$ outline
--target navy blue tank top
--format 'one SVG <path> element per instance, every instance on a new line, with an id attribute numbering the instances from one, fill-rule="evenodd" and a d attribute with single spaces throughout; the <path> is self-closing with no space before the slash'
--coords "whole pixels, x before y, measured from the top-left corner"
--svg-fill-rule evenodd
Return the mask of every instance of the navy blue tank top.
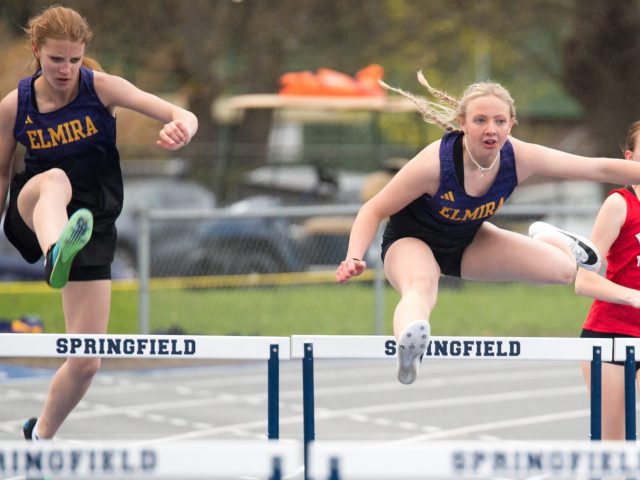
<path id="1" fill-rule="evenodd" d="M 35 99 L 33 83 L 40 73 L 20 80 L 18 88 L 18 106 L 14 134 L 15 140 L 26 147 L 25 162 L 25 174 L 27 179 L 52 168 L 60 168 L 65 171 L 72 185 L 72 199 L 68 208 L 69 214 L 80 208 L 88 208 L 94 216 L 94 233 L 115 233 L 114 223 L 122 208 L 123 190 L 119 155 L 116 145 L 116 119 L 102 103 L 94 90 L 92 69 L 81 67 L 78 94 L 72 102 L 56 111 L 39 113 Z"/>
<path id="2" fill-rule="evenodd" d="M 514 152 L 511 144 L 507 139 L 500 152 L 500 165 L 496 178 L 487 192 L 479 197 L 468 195 L 456 177 L 454 158 L 454 143 L 463 136 L 461 131 L 447 132 L 442 138 L 439 152 L 440 160 L 440 184 L 435 196 L 425 194 L 415 200 L 390 218 L 387 230 L 397 236 L 416 236 L 420 238 L 429 238 L 428 242 L 431 247 L 447 250 L 453 250 L 459 246 L 468 244 L 484 221 L 492 217 L 509 197 L 517 185 L 517 177 Z"/>

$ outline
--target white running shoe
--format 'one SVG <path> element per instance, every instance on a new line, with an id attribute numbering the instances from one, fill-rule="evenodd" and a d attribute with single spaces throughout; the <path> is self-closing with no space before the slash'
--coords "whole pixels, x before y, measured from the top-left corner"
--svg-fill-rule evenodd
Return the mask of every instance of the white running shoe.
<path id="1" fill-rule="evenodd" d="M 430 326 L 427 321 L 423 320 L 411 323 L 402 333 L 398 342 L 398 365 L 397 376 L 399 381 L 404 384 L 412 384 L 417 378 L 418 365 L 424 353 L 426 352 L 429 341 L 430 333 Z"/>
<path id="2" fill-rule="evenodd" d="M 602 261 L 600 253 L 595 245 L 586 237 L 570 232 L 562 230 L 545 222 L 538 221 L 531 224 L 529 228 L 529 236 L 533 238 L 541 234 L 553 234 L 563 239 L 570 248 L 576 259 L 577 266 L 596 272 L 600 271 Z"/>

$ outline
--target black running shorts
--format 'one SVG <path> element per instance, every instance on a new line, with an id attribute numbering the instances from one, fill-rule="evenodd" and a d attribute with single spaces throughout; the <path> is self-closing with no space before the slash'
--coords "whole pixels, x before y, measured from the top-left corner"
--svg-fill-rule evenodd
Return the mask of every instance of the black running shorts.
<path id="1" fill-rule="evenodd" d="M 95 229 L 89 242 L 75 257 L 69 276 L 69 281 L 79 281 L 111 279 L 111 265 L 114 256 L 116 239 L 115 227 L 106 233 L 96 232 Z M 36 235 L 24 221 L 19 213 L 17 205 L 17 199 L 20 192 L 27 180 L 24 173 L 18 173 L 13 177 L 10 187 L 9 201 L 3 227 L 6 237 L 14 246 L 28 263 L 35 263 L 43 256 Z M 70 206 L 67 211 L 69 215 L 77 209 Z"/>
<path id="2" fill-rule="evenodd" d="M 582 338 L 605 338 L 609 339 L 620 338 L 637 338 L 627 334 L 601 332 L 585 329 L 583 329 L 580 336 Z M 626 362 L 622 361 L 606 361 L 602 363 L 609 363 L 617 365 L 624 366 Z M 640 368 L 640 362 L 636 362 L 636 373 Z"/>
<path id="3" fill-rule="evenodd" d="M 475 237 L 475 232 L 471 235 L 465 238 L 454 241 L 451 238 L 450 243 L 447 247 L 438 245 L 442 242 L 443 234 L 437 234 L 421 229 L 411 229 L 411 231 L 400 231 L 388 223 L 383 235 L 381 256 L 383 261 L 390 246 L 396 241 L 402 238 L 416 238 L 424 242 L 431 250 L 438 264 L 443 275 L 457 277 L 461 277 L 461 265 L 462 257 L 466 248 L 470 245 Z"/>

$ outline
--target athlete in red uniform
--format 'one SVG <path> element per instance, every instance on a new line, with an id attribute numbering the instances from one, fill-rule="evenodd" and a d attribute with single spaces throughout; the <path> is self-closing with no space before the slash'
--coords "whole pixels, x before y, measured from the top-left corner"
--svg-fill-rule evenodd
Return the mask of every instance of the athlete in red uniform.
<path id="1" fill-rule="evenodd" d="M 608 263 L 605 276 L 582 269 L 578 271 L 575 284 L 577 294 L 595 298 L 583 327 L 582 337 L 595 338 L 640 337 L 640 201 L 638 197 L 640 185 L 633 185 L 613 190 L 605 200 L 596 219 L 592 234 L 592 240 Z M 602 440 L 624 440 L 625 429 L 624 420 L 624 362 L 605 362 L 602 369 Z M 627 160 L 640 161 L 640 120 L 629 127 L 623 154 Z M 588 388 L 590 388 L 590 362 L 583 362 L 583 371 Z"/>

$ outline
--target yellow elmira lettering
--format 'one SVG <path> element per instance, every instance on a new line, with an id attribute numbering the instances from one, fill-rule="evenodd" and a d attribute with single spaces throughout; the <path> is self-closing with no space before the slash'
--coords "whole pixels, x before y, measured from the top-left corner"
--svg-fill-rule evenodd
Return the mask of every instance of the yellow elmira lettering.
<path id="1" fill-rule="evenodd" d="M 30 149 L 46 149 L 55 147 L 61 144 L 65 144 L 78 141 L 94 135 L 99 132 L 88 114 L 83 121 L 79 119 L 75 119 L 59 124 L 55 127 L 50 127 L 45 130 L 39 129 L 27 130 L 26 132 L 30 145 Z"/>
<path id="2" fill-rule="evenodd" d="M 91 119 L 90 116 L 86 116 L 85 120 L 86 128 L 86 136 L 88 137 L 93 135 L 97 133 L 98 131 Z"/>
<path id="3" fill-rule="evenodd" d="M 63 129 L 64 128 L 63 124 L 58 125 L 56 131 L 52 128 L 48 128 L 48 132 L 51 139 L 52 146 L 56 146 L 60 143 L 64 144 L 68 143 L 67 137 Z"/>
<path id="4" fill-rule="evenodd" d="M 73 137 L 74 141 L 77 141 L 81 139 L 86 138 L 86 136 L 83 131 L 83 127 L 81 122 L 78 120 L 71 120 L 69 123 L 73 133 Z"/>
<path id="5" fill-rule="evenodd" d="M 450 214 L 450 213 L 453 209 L 449 207 L 443 206 L 439 212 L 440 216 L 444 217 L 445 218 L 449 218 Z"/>
<path id="6" fill-rule="evenodd" d="M 465 215 L 462 220 L 474 220 L 484 218 L 483 216 L 485 209 L 486 205 L 481 205 L 481 206 L 472 211 L 468 210 L 469 209 L 465 210 Z"/>
<path id="7" fill-rule="evenodd" d="M 38 141 L 40 146 L 40 148 L 48 148 L 52 147 L 50 141 L 45 141 L 44 137 L 43 136 L 43 131 L 40 129 L 38 129 L 37 132 Z"/>
<path id="8" fill-rule="evenodd" d="M 487 212 L 487 216 L 491 216 L 495 213 L 496 209 L 496 207 L 495 202 L 490 202 L 486 204 Z"/>
<path id="9" fill-rule="evenodd" d="M 32 149 L 39 148 L 41 148 L 38 145 L 36 140 L 37 136 L 37 130 L 27 130 L 26 133 L 29 139 L 30 145 Z"/>
<path id="10" fill-rule="evenodd" d="M 439 211 L 439 215 L 449 220 L 462 222 L 463 221 L 481 220 L 492 216 L 504 205 L 504 198 L 501 197 L 497 206 L 495 201 L 488 202 L 478 207 L 473 210 L 469 209 L 465 209 L 463 213 L 460 209 L 443 206 Z"/>

